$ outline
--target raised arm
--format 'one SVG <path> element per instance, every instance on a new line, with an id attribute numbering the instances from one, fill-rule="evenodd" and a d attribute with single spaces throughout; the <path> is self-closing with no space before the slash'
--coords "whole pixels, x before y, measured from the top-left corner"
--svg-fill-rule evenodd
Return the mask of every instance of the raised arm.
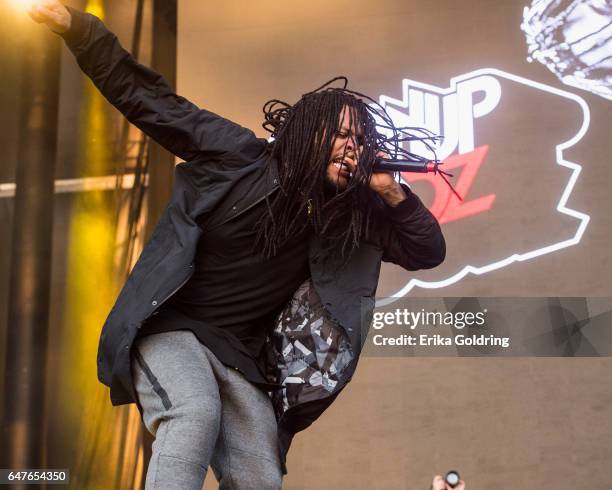
<path id="1" fill-rule="evenodd" d="M 114 34 L 108 30 L 101 20 L 94 16 L 63 5 L 57 0 L 44 0 L 34 4 L 28 13 L 35 21 L 46 24 L 50 29 L 63 37 L 68 47 L 75 56 L 80 67 L 110 103 L 114 106 L 132 123 L 169 151 L 184 160 L 191 160 L 205 153 L 213 154 L 231 152 L 249 151 L 259 142 L 252 131 L 206 110 L 201 109 L 183 97 L 176 94 L 160 74 L 139 63 L 123 48 Z"/>

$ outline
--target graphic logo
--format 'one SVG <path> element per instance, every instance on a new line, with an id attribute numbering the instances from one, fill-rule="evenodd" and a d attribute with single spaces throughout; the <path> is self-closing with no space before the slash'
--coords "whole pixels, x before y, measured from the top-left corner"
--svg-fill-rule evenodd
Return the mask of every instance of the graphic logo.
<path id="1" fill-rule="evenodd" d="M 431 174 L 402 174 L 402 178 L 418 193 L 443 226 L 447 244 L 447 259 L 436 269 L 409 274 L 413 278 L 406 284 L 395 284 L 395 290 L 386 302 L 405 295 L 415 287 L 440 288 L 456 283 L 469 274 L 480 275 L 575 245 L 580 242 L 590 219 L 588 215 L 573 208 L 569 201 L 582 167 L 574 161 L 574 147 L 585 135 L 589 126 L 590 112 L 586 102 L 577 95 L 496 69 L 481 69 L 451 79 L 449 88 L 442 88 L 404 78 L 400 98 L 383 95 L 378 100 L 398 126 L 424 127 L 445 138 L 435 149 L 435 155 L 420 142 L 410 142 L 409 151 L 445 161 L 444 169 L 456 174 L 453 183 L 464 201 L 458 200 L 439 177 Z"/>

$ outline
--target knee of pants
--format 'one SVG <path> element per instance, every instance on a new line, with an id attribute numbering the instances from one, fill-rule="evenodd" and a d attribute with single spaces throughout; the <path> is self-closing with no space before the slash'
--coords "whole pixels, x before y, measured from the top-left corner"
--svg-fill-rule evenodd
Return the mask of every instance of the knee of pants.
<path id="1" fill-rule="evenodd" d="M 249 478 L 248 480 L 245 480 L 245 487 L 237 487 L 240 488 L 248 488 L 248 485 L 253 485 L 252 489 L 253 488 L 269 490 L 280 490 L 282 487 L 282 472 L 277 468 L 271 468 L 271 471 L 261 475 Z"/>
<path id="2" fill-rule="evenodd" d="M 239 456 L 234 451 L 233 458 L 230 456 L 229 466 L 227 461 L 222 474 L 213 466 L 214 473 L 220 483 L 219 489 L 246 489 L 251 488 L 261 490 L 278 490 L 282 488 L 282 483 L 283 475 L 279 464 L 270 460 L 243 454 Z"/>

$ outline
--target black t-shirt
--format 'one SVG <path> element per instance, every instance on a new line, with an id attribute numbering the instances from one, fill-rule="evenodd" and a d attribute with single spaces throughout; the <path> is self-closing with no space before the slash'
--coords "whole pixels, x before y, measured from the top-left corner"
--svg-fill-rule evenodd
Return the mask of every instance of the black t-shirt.
<path id="1" fill-rule="evenodd" d="M 265 378 L 264 362 L 265 354 L 263 347 L 267 333 L 274 328 L 274 321 L 300 284 L 309 277 L 308 254 L 308 229 L 291 239 L 279 249 L 274 257 L 268 259 L 252 250 L 257 232 L 255 226 L 267 208 L 264 200 L 229 221 L 206 230 L 198 244 L 195 259 L 193 276 L 145 322 L 139 332 L 139 336 L 182 329 L 191 330 L 224 364 L 239 370 L 252 382 L 266 389 L 278 388 Z"/>

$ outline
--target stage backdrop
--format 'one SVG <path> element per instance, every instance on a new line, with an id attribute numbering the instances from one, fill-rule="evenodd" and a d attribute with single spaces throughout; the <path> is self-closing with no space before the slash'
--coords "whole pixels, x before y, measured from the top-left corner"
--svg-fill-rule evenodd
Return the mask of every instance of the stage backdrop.
<path id="1" fill-rule="evenodd" d="M 446 137 L 436 154 L 455 175 L 453 182 L 465 201 L 459 202 L 437 176 L 404 176 L 440 220 L 449 248 L 445 263 L 433 271 L 407 272 L 387 263 L 383 269 L 378 295 L 449 296 L 607 296 L 612 294 L 610 247 L 612 230 L 609 134 L 611 125 L 610 74 L 609 12 L 591 7 L 598 2 L 556 2 L 554 7 L 533 9 L 530 0 L 402 1 L 231 1 L 213 3 L 188 0 L 179 3 L 178 91 L 193 102 L 254 130 L 261 138 L 269 135 L 261 128 L 263 103 L 274 97 L 291 103 L 335 76 L 347 75 L 352 89 L 369 95 L 385 106 L 398 125 L 424 126 Z M 446 360 L 364 358 L 353 383 L 324 417 L 305 433 L 297 437 L 289 456 L 288 488 L 425 488 L 427 475 L 456 466 L 464 470 L 472 488 L 538 488 L 551 479 L 561 488 L 581 488 L 612 483 L 603 470 L 612 456 L 609 402 L 612 398 L 609 382 L 602 394 L 606 360 L 500 359 Z M 603 424 L 595 433 L 595 419 Z"/>

